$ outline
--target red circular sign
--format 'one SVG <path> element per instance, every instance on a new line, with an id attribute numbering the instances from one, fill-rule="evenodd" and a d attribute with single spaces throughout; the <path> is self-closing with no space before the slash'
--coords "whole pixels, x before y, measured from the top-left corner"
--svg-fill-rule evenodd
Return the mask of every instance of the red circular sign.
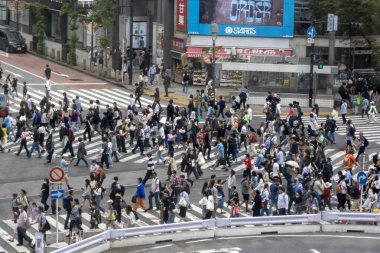
<path id="1" fill-rule="evenodd" d="M 65 174 L 62 168 L 58 167 L 54 167 L 50 170 L 49 177 L 50 175 L 50 180 L 53 182 L 57 182 L 62 181 L 62 178 L 63 180 Z"/>

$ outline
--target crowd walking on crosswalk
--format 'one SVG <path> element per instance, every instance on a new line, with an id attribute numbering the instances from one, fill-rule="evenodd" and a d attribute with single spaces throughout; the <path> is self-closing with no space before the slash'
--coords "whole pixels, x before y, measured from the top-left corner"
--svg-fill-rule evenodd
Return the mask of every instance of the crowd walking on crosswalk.
<path id="1" fill-rule="evenodd" d="M 85 228 L 84 217 L 88 217 L 90 228 L 110 229 L 138 226 L 141 218 L 157 218 L 161 224 L 211 218 L 316 213 L 326 209 L 333 210 L 357 210 L 361 207 L 368 211 L 378 210 L 380 206 L 380 178 L 380 160 L 374 155 L 373 166 L 368 171 L 369 183 L 366 187 L 364 202 L 360 203 L 360 192 L 355 175 L 364 165 L 360 159 L 371 142 L 348 115 L 349 105 L 343 98 L 340 110 L 343 125 L 338 122 L 340 118 L 336 106 L 324 121 L 319 114 L 319 108 L 316 104 L 309 115 L 304 115 L 299 103 L 294 101 L 288 105 L 288 114 L 284 117 L 280 96 L 269 92 L 263 110 L 262 122 L 255 122 L 252 108 L 245 103 L 248 96 L 248 88 L 243 88 L 238 97 L 233 97 L 229 105 L 221 95 L 218 100 L 208 97 L 209 91 L 198 90 L 189 96 L 188 106 L 180 108 L 171 99 L 167 105 L 161 104 L 159 94 L 150 102 L 141 97 L 144 86 L 138 82 L 136 94 L 114 91 L 102 94 L 106 103 L 98 99 L 81 100 L 88 95 L 101 95 L 94 91 L 55 91 L 51 86 L 48 64 L 45 71 L 47 82 L 46 91 L 33 98 L 25 83 L 24 87 L 26 91 L 22 98 L 9 98 L 8 103 L 19 103 L 19 113 L 10 112 L 5 116 L 0 133 L 2 151 L 11 151 L 11 145 L 21 145 L 15 155 L 25 154 L 31 159 L 35 150 L 39 159 L 45 157 L 48 164 L 60 159 L 59 165 L 65 173 L 64 177 L 69 193 L 63 200 L 63 208 L 66 213 L 64 226 L 69 232 L 69 238 L 74 231 L 80 235 Z M 45 214 L 49 209 L 49 181 L 45 179 L 41 188 L 41 208 L 31 204 L 24 190 L 15 196 L 12 208 L 17 226 L 18 242 L 23 245 L 23 238 L 33 244 L 25 231 L 30 227 L 29 220 L 38 221 L 38 228 L 43 234 L 51 229 Z M 145 175 L 136 178 L 136 191 L 128 196 L 122 178 L 115 176 L 111 185 L 105 185 L 104 181 L 116 162 L 126 162 L 137 158 L 146 165 Z M 70 166 L 84 166 L 89 167 L 90 172 L 81 189 L 83 193 L 80 200 L 74 195 L 74 189 L 80 188 L 69 183 Z M 345 136 L 345 143 L 339 166 L 333 167 L 331 154 L 340 128 Z M 363 104 L 364 115 L 369 114 L 368 123 L 377 123 L 375 102 L 365 89 L 359 98 L 370 101 Z M 194 180 L 202 179 L 207 168 L 213 175 L 205 181 L 201 189 L 194 189 Z M 166 168 L 166 179 L 157 173 L 156 167 Z M 52 201 L 49 210 L 53 214 L 60 211 Z M 199 194 L 199 202 L 192 202 L 189 194 Z M 98 150 L 92 149 L 94 141 L 101 143 Z M 218 176 L 219 171 L 228 171 L 228 177 Z M 13 93 L 7 87 L 3 85 L 5 95 Z M 358 100 L 349 101 L 354 109 Z M 52 102 L 58 98 L 58 103 Z M 37 97 L 41 98 L 38 104 Z"/>

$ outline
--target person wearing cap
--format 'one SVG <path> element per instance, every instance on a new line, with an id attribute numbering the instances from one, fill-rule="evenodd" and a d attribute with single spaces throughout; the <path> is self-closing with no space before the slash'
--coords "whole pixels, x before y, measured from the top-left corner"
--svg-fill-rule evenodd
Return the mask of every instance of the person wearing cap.
<path id="1" fill-rule="evenodd" d="M 327 205 L 330 211 L 332 210 L 331 203 L 331 196 L 332 198 L 331 190 L 332 184 L 330 182 L 326 182 L 324 186 L 323 193 L 323 207 L 321 209 L 323 210 Z"/>
<path id="2" fill-rule="evenodd" d="M 370 104 L 370 107 L 368 111 L 369 118 L 368 119 L 368 124 L 372 123 L 373 122 L 378 123 L 378 121 L 376 117 L 376 116 L 378 113 L 377 109 L 376 108 L 375 102 L 373 100 Z"/>

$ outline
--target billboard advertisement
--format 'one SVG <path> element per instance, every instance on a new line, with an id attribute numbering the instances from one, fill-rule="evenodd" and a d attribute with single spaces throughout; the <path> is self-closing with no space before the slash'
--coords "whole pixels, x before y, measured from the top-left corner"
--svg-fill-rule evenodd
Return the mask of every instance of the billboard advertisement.
<path id="1" fill-rule="evenodd" d="M 218 35 L 223 36 L 241 36 L 264 37 L 293 37 L 294 21 L 294 0 L 188 0 L 188 34 L 210 35 L 210 25 L 214 20 L 219 26 L 219 31 Z"/>

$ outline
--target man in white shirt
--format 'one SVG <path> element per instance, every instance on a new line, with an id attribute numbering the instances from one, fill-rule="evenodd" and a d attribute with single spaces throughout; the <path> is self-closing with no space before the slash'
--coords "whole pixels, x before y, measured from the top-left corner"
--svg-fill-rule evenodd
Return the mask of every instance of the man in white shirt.
<path id="1" fill-rule="evenodd" d="M 27 215 L 26 211 L 28 207 L 26 206 L 24 206 L 19 209 L 19 213 L 20 212 L 17 222 L 17 230 L 18 242 L 17 246 L 22 246 L 23 244 L 23 239 L 24 239 L 29 242 L 29 246 L 33 248 L 32 243 L 32 238 L 29 237 L 26 233 L 27 229 L 29 225 L 28 215 Z"/>
<path id="2" fill-rule="evenodd" d="M 280 186 L 278 190 L 279 193 L 278 198 L 277 205 L 278 211 L 278 215 L 286 215 L 288 209 L 289 203 L 289 198 L 287 194 L 286 194 L 283 186 Z"/>
<path id="3" fill-rule="evenodd" d="M 46 79 L 46 86 L 45 84 L 46 92 L 46 98 L 51 100 L 52 98 L 50 95 L 51 87 L 52 85 L 50 80 L 48 79 Z"/>
<path id="4" fill-rule="evenodd" d="M 153 208 L 153 195 L 154 197 L 156 206 L 156 210 L 159 210 L 160 208 L 160 196 L 159 198 L 160 190 L 160 181 L 157 176 L 157 173 L 153 171 L 152 176 L 151 188 L 150 190 L 148 199 L 149 203 L 149 210 L 152 210 Z"/>

